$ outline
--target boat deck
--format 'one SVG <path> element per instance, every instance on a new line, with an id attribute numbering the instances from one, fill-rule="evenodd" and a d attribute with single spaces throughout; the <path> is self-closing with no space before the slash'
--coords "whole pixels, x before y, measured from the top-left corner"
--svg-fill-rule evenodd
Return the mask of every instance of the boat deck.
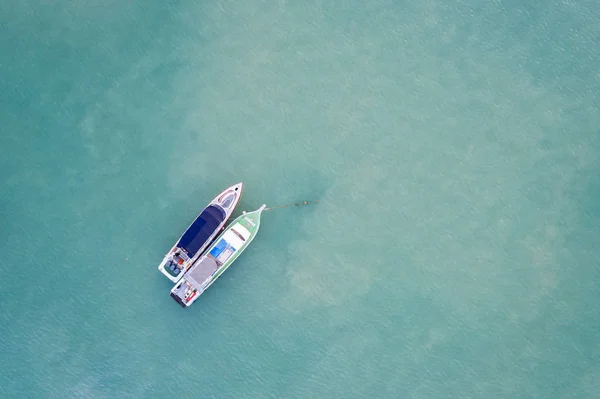
<path id="1" fill-rule="evenodd" d="M 194 285 L 199 289 L 203 284 L 219 267 L 219 265 L 216 260 L 209 255 L 203 259 L 198 263 L 186 274 L 185 279 Z"/>
<path id="2" fill-rule="evenodd" d="M 180 249 L 181 248 L 177 248 L 172 251 L 169 257 L 164 266 L 164 270 L 169 274 L 176 278 L 187 265 L 190 259 L 185 251 Z"/>

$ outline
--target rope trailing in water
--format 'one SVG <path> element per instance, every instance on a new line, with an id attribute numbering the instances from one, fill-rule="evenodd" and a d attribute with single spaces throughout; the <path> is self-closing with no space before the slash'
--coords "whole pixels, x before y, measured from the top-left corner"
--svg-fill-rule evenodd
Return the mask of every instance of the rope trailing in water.
<path id="1" fill-rule="evenodd" d="M 299 203 L 283 205 L 279 206 L 269 207 L 265 208 L 265 211 L 269 211 L 270 210 L 284 208 L 292 206 L 300 206 L 307 205 L 311 204 L 318 203 L 318 200 L 314 200 L 312 201 L 304 201 Z"/>
<path id="2" fill-rule="evenodd" d="M 318 200 L 314 200 L 312 201 L 304 201 L 299 203 L 283 205 L 279 206 L 269 207 L 264 209 L 265 211 L 269 211 L 270 210 L 284 208 L 292 206 L 301 206 L 313 204 L 320 202 Z M 230 220 L 234 218 L 232 215 L 228 220 Z"/>

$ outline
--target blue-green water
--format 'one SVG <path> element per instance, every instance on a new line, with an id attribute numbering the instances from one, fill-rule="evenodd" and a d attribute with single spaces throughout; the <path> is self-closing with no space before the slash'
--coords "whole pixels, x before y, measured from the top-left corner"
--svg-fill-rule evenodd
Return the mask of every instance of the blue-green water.
<path id="1" fill-rule="evenodd" d="M 220 397 L 224 398 L 598 398 L 600 386 L 600 2 L 592 1 L 534 3 L 514 1 L 226 1 L 20 1 L 0 4 L 0 398 Z M 168 295 L 171 284 L 155 269 L 164 254 L 205 204 L 224 188 L 240 180 L 246 184 L 238 211 L 319 198 L 320 204 L 264 213 L 260 234 L 245 253 L 193 307 L 184 311 Z"/>

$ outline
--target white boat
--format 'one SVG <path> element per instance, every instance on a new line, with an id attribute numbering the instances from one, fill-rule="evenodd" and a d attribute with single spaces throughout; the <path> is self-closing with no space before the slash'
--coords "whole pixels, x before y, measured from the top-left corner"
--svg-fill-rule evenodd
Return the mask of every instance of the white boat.
<path id="1" fill-rule="evenodd" d="M 182 307 L 186 308 L 193 304 L 199 296 L 219 278 L 223 273 L 239 256 L 245 250 L 256 235 L 260 226 L 261 215 L 267 205 L 262 205 L 257 211 L 245 213 L 234 220 L 209 248 L 172 288 L 170 294 Z"/>
<path id="2" fill-rule="evenodd" d="M 226 189 L 211 201 L 203 210 L 183 234 L 172 248 L 165 256 L 163 260 L 158 267 L 159 271 L 173 282 L 177 282 L 189 268 L 202 254 L 221 230 L 232 214 L 237 205 L 242 193 L 243 184 L 239 183 Z"/>

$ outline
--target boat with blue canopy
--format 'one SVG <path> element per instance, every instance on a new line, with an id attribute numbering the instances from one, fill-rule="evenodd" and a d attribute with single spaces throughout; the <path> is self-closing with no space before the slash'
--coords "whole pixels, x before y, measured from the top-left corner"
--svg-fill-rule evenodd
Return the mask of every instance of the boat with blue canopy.
<path id="1" fill-rule="evenodd" d="M 226 189 L 211 201 L 202 211 L 187 229 L 172 248 L 165 256 L 163 260 L 158 267 L 159 271 L 173 282 L 177 282 L 189 268 L 204 252 L 219 232 L 223 229 L 226 222 L 231 216 L 241 196 L 243 185 L 241 182 Z"/>

